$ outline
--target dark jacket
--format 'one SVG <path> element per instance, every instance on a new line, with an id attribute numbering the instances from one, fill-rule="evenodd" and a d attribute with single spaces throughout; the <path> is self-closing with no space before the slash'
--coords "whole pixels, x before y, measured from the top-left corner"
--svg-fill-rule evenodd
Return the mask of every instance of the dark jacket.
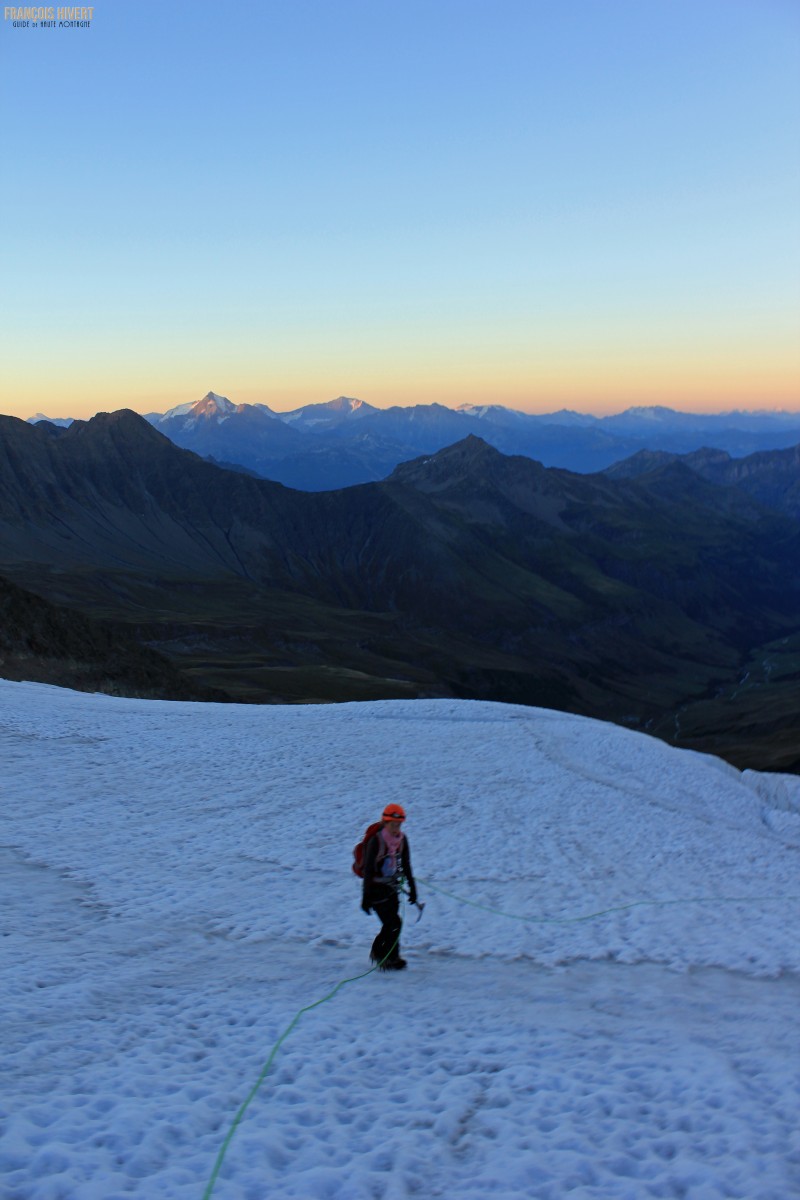
<path id="1" fill-rule="evenodd" d="M 367 841 L 364 857 L 364 899 L 369 903 L 375 903 L 386 897 L 388 889 L 394 891 L 396 887 L 396 881 L 392 878 L 387 879 L 380 874 L 380 863 L 387 853 L 380 831 Z M 411 865 L 408 838 L 404 835 L 400 853 L 400 867 L 399 874 L 408 882 L 410 903 L 416 903 L 416 888 Z"/>

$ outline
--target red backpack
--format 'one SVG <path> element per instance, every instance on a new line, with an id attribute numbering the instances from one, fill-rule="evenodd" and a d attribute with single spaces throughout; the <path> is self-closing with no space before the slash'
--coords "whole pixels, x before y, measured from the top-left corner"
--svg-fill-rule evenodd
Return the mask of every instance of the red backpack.
<path id="1" fill-rule="evenodd" d="M 380 821 L 371 824 L 368 826 L 362 839 L 353 849 L 353 859 L 352 870 L 359 878 L 364 878 L 364 858 L 368 841 L 381 830 L 384 823 Z"/>

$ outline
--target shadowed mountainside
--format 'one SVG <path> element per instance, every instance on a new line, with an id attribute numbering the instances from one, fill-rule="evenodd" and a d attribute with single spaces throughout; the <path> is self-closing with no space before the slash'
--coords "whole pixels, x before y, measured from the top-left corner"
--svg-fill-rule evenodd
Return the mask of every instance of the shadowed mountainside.
<path id="1" fill-rule="evenodd" d="M 652 474 L 673 463 L 680 463 L 705 479 L 722 487 L 736 488 L 738 492 L 748 495 L 764 506 L 800 521 L 800 444 L 788 448 L 759 452 L 736 460 L 722 450 L 702 449 L 690 454 L 678 456 L 663 452 L 641 451 L 630 458 L 607 469 L 604 474 L 613 479 L 637 479 L 646 485 Z"/>
<path id="2" fill-rule="evenodd" d="M 192 677 L 240 699 L 321 700 L 423 695 L 473 696 L 562 708 L 681 736 L 674 714 L 731 687 L 760 645 L 797 632 L 799 524 L 771 513 L 735 489 L 716 487 L 680 463 L 669 463 L 646 482 L 581 476 L 501 454 L 476 437 L 397 468 L 386 481 L 332 492 L 303 493 L 216 467 L 178 448 L 133 413 L 122 411 L 60 428 L 0 418 L 0 565 L 16 582 L 50 599 L 126 625 L 135 637 L 159 648 Z"/>
<path id="3" fill-rule="evenodd" d="M 0 676 L 7 679 L 47 683 L 78 690 L 151 699 L 208 701 L 228 699 L 224 693 L 205 687 L 186 676 L 166 657 L 138 643 L 132 636 L 76 612 L 57 607 L 0 577 Z"/>

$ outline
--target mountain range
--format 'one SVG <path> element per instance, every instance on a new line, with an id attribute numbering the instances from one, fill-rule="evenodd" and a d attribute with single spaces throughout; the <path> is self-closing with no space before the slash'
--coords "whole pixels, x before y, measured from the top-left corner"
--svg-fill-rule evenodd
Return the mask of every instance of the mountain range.
<path id="1" fill-rule="evenodd" d="M 132 637 L 168 656 L 191 680 L 241 700 L 331 700 L 454 695 L 542 705 L 649 729 L 673 741 L 723 754 L 739 765 L 799 769 L 797 665 L 800 660 L 800 522 L 732 481 L 712 482 L 681 459 L 638 463 L 629 476 L 585 475 L 544 466 L 524 456 L 505 456 L 476 435 L 398 466 L 385 481 L 321 493 L 300 491 L 216 466 L 176 446 L 141 417 L 125 410 L 62 427 L 0 417 L 0 573 L 54 604 L 124 626 Z"/>
<path id="2" fill-rule="evenodd" d="M 434 453 L 473 433 L 505 454 L 523 454 L 544 464 L 582 473 L 597 472 L 644 449 L 683 455 L 709 446 L 738 457 L 800 443 L 800 414 L 775 412 L 683 413 L 663 407 L 632 408 L 613 416 L 595 417 L 565 410 L 544 415 L 533 415 L 497 405 L 463 405 L 455 410 L 436 403 L 380 409 L 348 396 L 279 413 L 262 404 L 237 404 L 211 391 L 201 400 L 149 415 L 145 419 L 177 445 L 223 465 L 237 467 L 301 490 L 317 491 L 335 489 L 385 479 L 397 465 L 421 455 Z M 39 414 L 30 421 L 48 420 Z"/>
<path id="3" fill-rule="evenodd" d="M 605 473 L 609 478 L 642 478 L 672 463 L 681 463 L 710 482 L 727 487 L 734 487 L 750 496 L 765 506 L 800 520 L 800 444 L 783 450 L 756 453 L 740 459 L 734 459 L 724 451 L 705 449 L 681 456 L 671 455 L 665 452 L 640 451 L 629 459 L 607 469 Z"/>

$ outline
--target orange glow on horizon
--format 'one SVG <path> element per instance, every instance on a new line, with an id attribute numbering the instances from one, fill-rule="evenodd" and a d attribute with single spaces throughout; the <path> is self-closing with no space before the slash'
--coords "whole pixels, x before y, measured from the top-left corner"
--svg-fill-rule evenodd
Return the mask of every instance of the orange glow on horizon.
<path id="1" fill-rule="evenodd" d="M 161 411 L 200 400 L 211 390 L 237 404 L 263 403 L 276 412 L 284 412 L 344 395 L 359 399 L 379 409 L 438 403 L 453 409 L 463 404 L 498 405 L 532 414 L 544 414 L 564 409 L 599 417 L 615 414 L 631 407 L 663 406 L 678 411 L 713 414 L 737 410 L 760 410 L 800 412 L 800 386 L 755 378 L 746 380 L 708 380 L 681 387 L 668 377 L 640 384 L 611 382 L 581 387 L 570 381 L 551 380 L 517 387 L 482 385 L 475 381 L 447 386 L 422 380 L 407 386 L 362 386 L 344 382 L 324 390 L 301 385 L 259 388 L 247 383 L 229 387 L 216 377 L 187 389 L 116 387 L 61 387 L 36 392 L 20 387 L 10 389 L 0 408 L 1 413 L 26 419 L 38 412 L 56 418 L 88 419 L 96 413 L 128 408 L 142 414 Z"/>

